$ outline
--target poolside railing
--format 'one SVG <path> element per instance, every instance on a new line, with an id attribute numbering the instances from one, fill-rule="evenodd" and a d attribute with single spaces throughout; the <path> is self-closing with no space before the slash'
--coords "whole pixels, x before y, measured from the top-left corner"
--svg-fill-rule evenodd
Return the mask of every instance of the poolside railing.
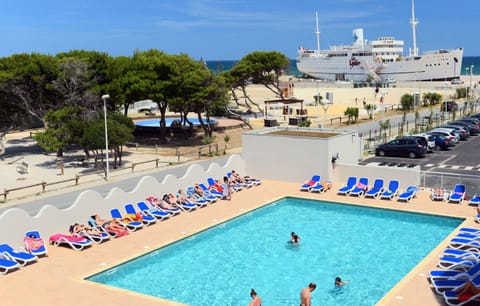
<path id="1" fill-rule="evenodd" d="M 425 189 L 441 188 L 448 190 L 452 190 L 456 184 L 464 184 L 466 187 L 466 193 L 468 198 L 472 197 L 476 193 L 480 193 L 480 176 L 476 175 L 472 175 L 464 174 L 423 171 L 421 173 L 421 186 Z"/>

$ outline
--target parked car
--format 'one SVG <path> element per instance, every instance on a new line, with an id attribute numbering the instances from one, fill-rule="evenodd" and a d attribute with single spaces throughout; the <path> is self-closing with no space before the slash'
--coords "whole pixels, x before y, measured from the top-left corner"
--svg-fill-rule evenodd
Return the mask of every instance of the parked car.
<path id="1" fill-rule="evenodd" d="M 440 135 L 445 137 L 449 139 L 455 146 L 457 142 L 456 139 L 456 137 L 451 133 L 443 131 L 438 131 L 438 130 L 436 131 L 431 131 L 427 132 L 428 134 L 433 135 Z"/>
<path id="2" fill-rule="evenodd" d="M 445 106 L 446 108 L 446 112 L 450 112 L 457 111 L 458 109 L 458 104 L 456 102 L 452 101 L 448 101 L 440 103 L 440 110 L 441 112 L 445 112 Z"/>
<path id="3" fill-rule="evenodd" d="M 442 128 L 455 129 L 456 132 L 459 136 L 461 141 L 462 140 L 466 140 L 468 137 L 470 133 L 468 132 L 464 126 L 448 125 L 442 125 L 437 127 L 438 128 Z"/>
<path id="4" fill-rule="evenodd" d="M 435 128 L 429 131 L 430 132 L 443 132 L 448 134 L 446 136 L 456 144 L 460 139 L 460 137 L 456 130 L 452 128 Z M 453 137 L 450 137 L 451 136 Z"/>
<path id="5" fill-rule="evenodd" d="M 430 136 L 434 139 L 435 143 L 435 146 L 436 150 L 446 150 L 449 148 L 454 146 L 453 142 L 447 138 L 439 134 L 433 134 Z"/>
<path id="6" fill-rule="evenodd" d="M 468 128 L 469 128 L 470 134 L 471 136 L 476 135 L 480 132 L 480 128 L 474 124 L 469 122 L 463 121 L 450 121 L 452 122 L 448 122 L 448 124 L 452 124 L 457 125 L 464 126 Z"/>
<path id="7" fill-rule="evenodd" d="M 410 158 L 421 157 L 425 156 L 427 152 L 427 147 L 421 144 L 421 140 L 419 140 L 419 137 L 409 136 L 405 137 L 401 137 L 393 140 L 384 144 L 378 145 L 375 150 L 375 156 L 406 156 Z"/>
<path id="8" fill-rule="evenodd" d="M 460 120 L 470 122 L 480 127 L 480 118 L 472 117 L 465 117 L 461 119 L 458 120 Z"/>
<path id="9" fill-rule="evenodd" d="M 451 84 L 462 84 L 465 82 L 461 80 L 462 79 L 456 78 L 451 80 Z"/>
<path id="10" fill-rule="evenodd" d="M 419 134 L 414 134 L 411 136 L 419 137 L 421 142 L 420 142 L 421 144 L 426 146 L 428 152 L 433 152 L 433 151 L 435 148 L 435 140 L 429 135 L 425 133 L 417 133 Z"/>

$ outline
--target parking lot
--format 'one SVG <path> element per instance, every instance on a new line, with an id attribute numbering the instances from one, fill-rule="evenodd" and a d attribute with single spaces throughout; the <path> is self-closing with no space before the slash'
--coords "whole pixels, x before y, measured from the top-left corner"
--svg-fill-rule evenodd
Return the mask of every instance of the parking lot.
<path id="1" fill-rule="evenodd" d="M 467 193 L 468 199 L 476 193 L 480 193 L 480 161 L 479 156 L 480 140 L 480 136 L 471 136 L 466 140 L 458 142 L 456 146 L 447 150 L 436 150 L 432 153 L 428 153 L 424 157 L 411 159 L 407 157 L 379 157 L 377 156 L 366 159 L 361 163 L 378 163 L 386 167 L 407 167 L 420 166 L 423 174 L 421 184 L 427 188 L 440 187 L 450 190 L 457 183 L 464 183 L 467 187 Z"/>

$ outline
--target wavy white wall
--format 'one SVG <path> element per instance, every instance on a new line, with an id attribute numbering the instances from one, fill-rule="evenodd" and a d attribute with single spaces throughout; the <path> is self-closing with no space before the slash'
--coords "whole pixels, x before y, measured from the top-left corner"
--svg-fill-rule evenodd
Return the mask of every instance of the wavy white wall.
<path id="1" fill-rule="evenodd" d="M 72 205 L 65 209 L 59 209 L 52 205 L 46 205 L 40 209 L 37 215 L 31 216 L 22 209 L 14 207 L 3 212 L 0 216 L 0 243 L 7 243 L 14 247 L 22 247 L 25 232 L 31 230 L 38 230 L 46 241 L 50 235 L 57 233 L 67 233 L 69 225 L 76 223 L 87 223 L 89 216 L 97 213 L 104 218 L 109 217 L 111 208 L 118 208 L 123 212 L 124 205 L 128 203 L 136 203 L 152 195 L 159 196 L 169 192 L 175 193 L 178 189 L 193 185 L 198 182 L 206 182 L 206 177 L 220 178 L 233 169 L 242 174 L 246 174 L 246 168 L 245 163 L 239 155 L 232 155 L 223 166 L 213 163 L 206 169 L 196 164 L 190 166 L 181 178 L 168 174 L 160 182 L 152 176 L 143 176 L 132 191 L 126 192 L 118 188 L 112 188 L 108 195 L 104 198 L 97 191 L 87 190 L 81 192 Z"/>

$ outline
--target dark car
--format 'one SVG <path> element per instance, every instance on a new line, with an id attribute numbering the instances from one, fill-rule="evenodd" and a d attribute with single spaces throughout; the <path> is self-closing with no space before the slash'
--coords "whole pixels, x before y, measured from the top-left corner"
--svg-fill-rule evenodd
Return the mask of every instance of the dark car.
<path id="1" fill-rule="evenodd" d="M 449 148 L 454 146 L 453 142 L 447 138 L 439 134 L 432 134 L 431 136 L 434 138 L 435 142 L 435 148 L 438 150 L 446 150 Z"/>
<path id="2" fill-rule="evenodd" d="M 480 119 L 475 117 L 465 117 L 459 120 L 464 121 L 470 122 L 480 127 Z"/>
<path id="3" fill-rule="evenodd" d="M 452 101 L 448 101 L 440 103 L 440 110 L 441 112 L 445 112 L 445 108 L 446 106 L 446 111 L 449 112 L 457 111 L 458 109 L 458 104 L 456 102 Z"/>
<path id="4" fill-rule="evenodd" d="M 427 147 L 421 144 L 419 137 L 411 137 L 401 137 L 380 145 L 376 147 L 375 152 L 375 156 L 406 156 L 410 158 L 421 157 L 425 156 L 427 152 Z"/>
<path id="5" fill-rule="evenodd" d="M 469 128 L 470 134 L 471 135 L 477 135 L 480 131 L 479 127 L 472 123 L 464 121 L 451 121 L 453 122 L 448 122 L 448 124 L 459 125 L 464 126 Z"/>

